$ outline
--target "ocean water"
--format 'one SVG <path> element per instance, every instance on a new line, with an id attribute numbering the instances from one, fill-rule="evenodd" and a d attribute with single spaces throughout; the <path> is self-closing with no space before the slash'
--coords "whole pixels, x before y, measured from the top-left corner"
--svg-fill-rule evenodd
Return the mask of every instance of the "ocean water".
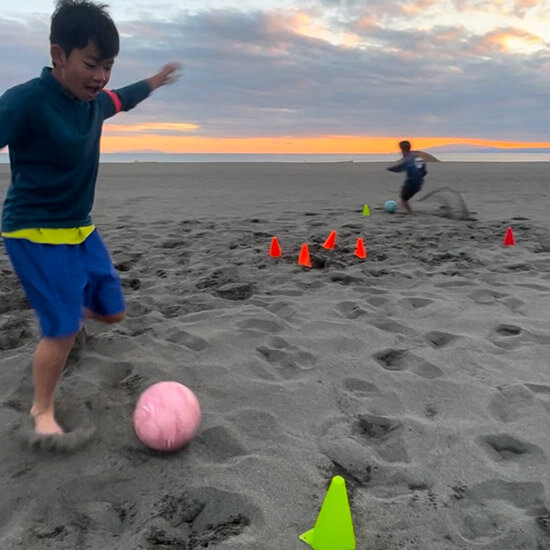
<path id="1" fill-rule="evenodd" d="M 139 152 L 135 153 L 120 153 L 102 154 L 100 161 L 106 163 L 126 163 L 143 162 L 174 163 L 221 162 L 267 162 L 284 163 L 295 162 L 299 163 L 346 162 L 393 162 L 400 158 L 399 153 L 389 154 L 178 154 L 144 153 Z M 444 152 L 432 154 L 442 162 L 550 162 L 550 153 L 524 152 L 520 153 L 498 152 Z M 3 152 L 0 156 L 0 164 L 9 162 L 8 154 Z"/>

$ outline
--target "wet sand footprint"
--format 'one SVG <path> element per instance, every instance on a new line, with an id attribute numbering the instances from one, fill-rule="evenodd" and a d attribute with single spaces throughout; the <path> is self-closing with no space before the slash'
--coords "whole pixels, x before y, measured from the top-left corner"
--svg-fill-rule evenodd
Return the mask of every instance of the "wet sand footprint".
<path id="1" fill-rule="evenodd" d="M 374 357 L 377 361 L 384 369 L 392 371 L 403 371 L 408 370 L 421 377 L 430 379 L 439 377 L 444 374 L 440 368 L 424 359 L 413 354 L 407 350 L 399 349 L 389 349 L 375 354 Z"/>

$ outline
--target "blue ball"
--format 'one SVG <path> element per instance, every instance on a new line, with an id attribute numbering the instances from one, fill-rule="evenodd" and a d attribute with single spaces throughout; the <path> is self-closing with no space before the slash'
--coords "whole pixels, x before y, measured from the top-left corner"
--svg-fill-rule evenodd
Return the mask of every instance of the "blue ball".
<path id="1" fill-rule="evenodd" d="M 389 200 L 385 202 L 384 206 L 384 210 L 389 213 L 393 213 L 396 211 L 397 207 L 397 203 L 393 200 Z"/>

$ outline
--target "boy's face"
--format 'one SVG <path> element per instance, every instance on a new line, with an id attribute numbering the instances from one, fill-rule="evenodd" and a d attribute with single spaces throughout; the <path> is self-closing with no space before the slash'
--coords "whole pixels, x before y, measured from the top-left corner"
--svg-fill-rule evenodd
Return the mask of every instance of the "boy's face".
<path id="1" fill-rule="evenodd" d="M 93 42 L 89 42 L 85 48 L 72 50 L 68 57 L 59 46 L 52 43 L 51 50 L 51 55 L 54 62 L 53 75 L 66 89 L 79 99 L 85 101 L 92 101 L 97 95 L 101 89 L 105 87 L 109 80 L 115 59 L 101 59 L 98 49 Z"/>

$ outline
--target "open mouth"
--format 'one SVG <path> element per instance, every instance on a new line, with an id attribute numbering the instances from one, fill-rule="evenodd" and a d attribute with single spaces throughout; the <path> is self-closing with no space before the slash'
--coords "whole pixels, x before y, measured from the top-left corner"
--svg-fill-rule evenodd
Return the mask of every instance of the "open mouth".
<path id="1" fill-rule="evenodd" d="M 97 86 L 86 86 L 85 89 L 88 94 L 94 96 L 101 90 L 101 87 Z"/>

